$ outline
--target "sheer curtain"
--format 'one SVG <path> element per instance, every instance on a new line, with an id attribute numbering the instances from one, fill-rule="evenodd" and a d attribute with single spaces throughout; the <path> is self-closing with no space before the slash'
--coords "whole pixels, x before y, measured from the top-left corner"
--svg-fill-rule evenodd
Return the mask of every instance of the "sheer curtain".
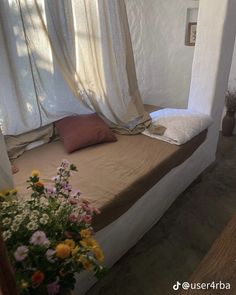
<path id="1" fill-rule="evenodd" d="M 19 134 L 47 124 L 65 116 L 76 113 L 82 114 L 96 111 L 108 121 L 111 126 L 121 133 L 138 133 L 144 130 L 150 123 L 150 117 L 144 110 L 137 83 L 133 54 L 124 0 L 0 0 L 1 34 L 0 60 L 3 64 L 5 74 L 0 74 L 0 85 L 1 89 L 0 102 L 0 121 L 4 134 Z"/>
<path id="2" fill-rule="evenodd" d="M 65 82 L 57 63 L 54 58 L 47 39 L 44 33 L 37 24 L 38 19 L 33 1 L 29 1 L 27 8 L 24 1 L 12 0 L 0 0 L 0 61 L 1 65 L 0 78 L 0 126 L 4 134 L 10 134 L 14 135 L 26 132 L 48 124 L 58 119 L 72 114 L 91 113 L 91 111 L 78 101 Z M 40 0 L 41 5 L 46 22 L 46 13 L 44 1 Z M 35 47 L 31 46 L 27 46 L 26 37 L 29 43 L 33 38 Z M 35 21 L 30 20 L 35 19 Z"/>
<path id="3" fill-rule="evenodd" d="M 25 3 L 28 10 L 28 14 L 33 16 L 30 20 L 33 27 L 39 28 L 45 34 L 51 49 L 53 58 L 55 59 L 64 78 L 72 92 L 76 96 L 80 102 L 97 112 L 109 121 L 110 125 L 118 131 L 122 133 L 139 133 L 151 122 L 148 114 L 144 110 L 137 83 L 131 40 L 129 30 L 125 4 L 123 0 L 70 0 L 66 1 L 60 0 L 45 1 L 43 6 L 40 0 L 34 0 L 34 5 L 29 4 L 33 1 L 27 0 L 21 1 Z M 38 47 L 35 43 L 35 38 L 30 38 L 30 45 L 34 50 Z M 44 11 L 47 13 L 44 18 Z"/>

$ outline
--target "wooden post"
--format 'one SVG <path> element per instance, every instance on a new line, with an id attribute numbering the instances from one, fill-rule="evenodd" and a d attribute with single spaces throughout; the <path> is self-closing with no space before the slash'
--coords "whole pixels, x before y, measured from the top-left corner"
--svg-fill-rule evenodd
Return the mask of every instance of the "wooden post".
<path id="1" fill-rule="evenodd" d="M 12 268 L 10 264 L 6 247 L 2 238 L 1 231 L 0 233 L 0 293 L 1 295 L 1 290 L 3 295 L 17 295 L 19 294 L 17 289 L 16 284 L 15 278 L 13 273 Z"/>
<path id="2" fill-rule="evenodd" d="M 11 189 L 15 186 L 14 185 L 12 175 L 10 162 L 8 157 L 5 144 L 4 137 L 1 131 L 1 127 L 0 129 L 0 171 L 0 192 L 4 190 Z"/>

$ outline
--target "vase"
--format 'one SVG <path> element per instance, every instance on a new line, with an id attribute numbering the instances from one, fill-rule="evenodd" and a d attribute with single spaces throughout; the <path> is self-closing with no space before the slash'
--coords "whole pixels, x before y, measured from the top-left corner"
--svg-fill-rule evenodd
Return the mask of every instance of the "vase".
<path id="1" fill-rule="evenodd" d="M 229 110 L 227 110 L 226 114 L 223 119 L 222 124 L 222 134 L 225 136 L 232 136 L 233 134 L 233 132 L 235 124 L 235 111 Z"/>

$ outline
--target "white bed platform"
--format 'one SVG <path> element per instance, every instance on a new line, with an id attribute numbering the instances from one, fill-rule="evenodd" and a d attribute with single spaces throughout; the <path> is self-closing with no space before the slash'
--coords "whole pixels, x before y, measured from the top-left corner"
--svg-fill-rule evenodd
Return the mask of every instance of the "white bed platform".
<path id="1" fill-rule="evenodd" d="M 100 243 L 105 254 L 105 265 L 110 268 L 116 262 L 132 247 L 140 240 L 143 236 L 161 217 L 175 200 L 179 194 L 183 192 L 201 173 L 206 168 L 215 160 L 214 153 L 211 149 L 211 142 L 209 134 L 212 134 L 210 129 L 208 135 L 208 136 L 204 143 L 195 151 L 193 155 L 180 165 L 172 170 L 147 192 L 125 213 L 116 220 L 98 232 L 97 231 L 96 238 Z M 96 279 L 88 273 L 84 272 L 78 276 L 76 286 L 73 294 L 78 295 L 85 294 L 88 289 L 94 284 L 96 283 Z"/>
<path id="2" fill-rule="evenodd" d="M 115 221 L 97 233 L 96 237 L 99 241 L 105 253 L 105 266 L 110 267 L 128 250 L 156 223 L 169 207 L 180 193 L 184 191 L 197 177 L 200 173 L 214 161 L 218 135 L 224 102 L 224 94 L 227 86 L 235 40 L 236 28 L 235 24 L 236 4 L 235 0 L 201 0 L 199 4 L 198 28 L 197 41 L 195 48 L 190 91 L 188 109 L 198 111 L 209 115 L 214 119 L 214 123 L 209 130 L 207 138 L 203 144 L 195 151 L 193 155 L 180 165 L 172 170 L 165 176 L 141 198 L 124 214 Z M 84 272 L 78 276 L 77 283 L 74 292 L 75 295 L 82 295 L 95 283 L 95 279 Z M 11 187 L 12 180 L 9 163 L 4 166 L 4 175 L 9 175 L 8 187 Z M 6 154 L 0 153 L 0 163 L 7 159 Z M 2 183 L 0 177 L 0 189 L 4 189 L 5 182 Z M 0 146 L 1 150 L 5 150 L 5 146 L 0 140 Z"/>

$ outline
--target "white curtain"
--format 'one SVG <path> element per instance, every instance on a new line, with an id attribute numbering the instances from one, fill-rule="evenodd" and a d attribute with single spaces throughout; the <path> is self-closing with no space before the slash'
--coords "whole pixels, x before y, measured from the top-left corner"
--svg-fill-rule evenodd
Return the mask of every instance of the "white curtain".
<path id="1" fill-rule="evenodd" d="M 0 125 L 4 134 L 19 134 L 48 124 L 60 118 L 73 114 L 88 113 L 92 112 L 77 100 L 65 82 L 57 65 L 54 59 L 47 39 L 44 34 L 37 25 L 33 26 L 31 20 L 33 16 L 33 6 L 30 12 L 22 1 L 14 0 L 0 0 L 0 62 L 1 66 L 0 77 Z M 30 39 L 34 39 L 35 51 L 27 47 L 26 36 Z M 40 3 L 46 16 L 44 1 L 40 0 Z M 18 5 L 21 4 L 21 11 Z"/>
<path id="2" fill-rule="evenodd" d="M 140 133 L 150 122 L 150 118 L 144 110 L 137 83 L 133 54 L 124 0 L 4 0 L 0 1 L 0 13 L 2 29 L 1 35 L 0 62 L 4 63 L 4 71 L 8 74 L 0 77 L 0 86 L 3 92 L 0 98 L 1 111 L 0 117 L 2 129 L 5 134 L 18 134 L 47 124 L 67 115 L 77 113 L 87 113 L 95 111 L 107 119 L 111 126 L 123 133 Z"/>

